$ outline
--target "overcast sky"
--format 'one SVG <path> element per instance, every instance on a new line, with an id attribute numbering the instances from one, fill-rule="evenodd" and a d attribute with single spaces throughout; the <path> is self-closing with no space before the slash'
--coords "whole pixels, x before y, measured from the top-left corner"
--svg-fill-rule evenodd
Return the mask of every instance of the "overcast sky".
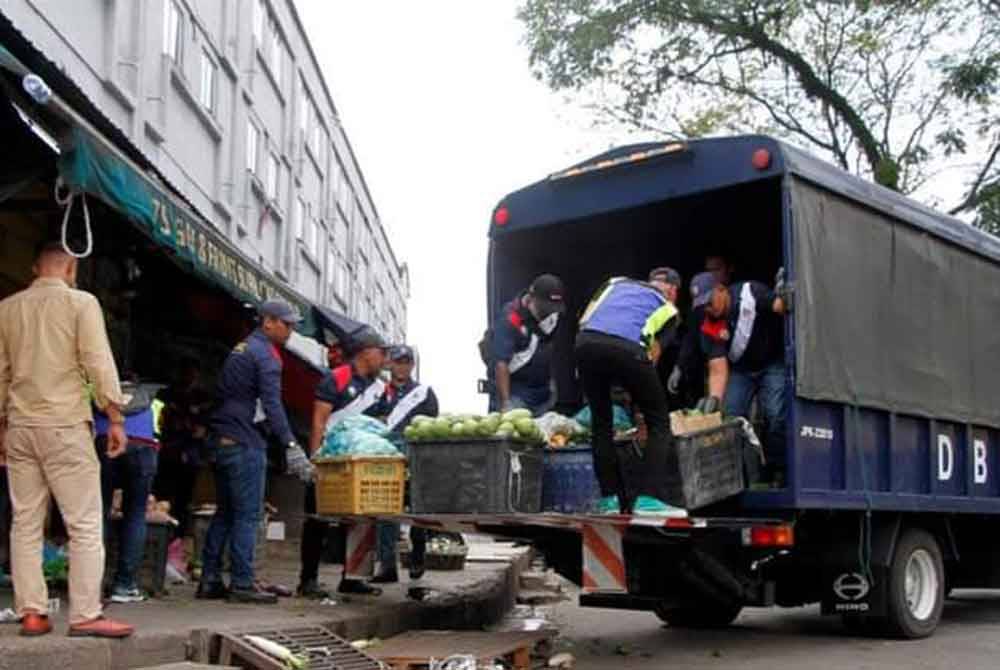
<path id="1" fill-rule="evenodd" d="M 585 119 L 575 118 L 561 99 L 531 77 L 514 1 L 436 0 L 432 2 L 297 0 L 297 4 L 353 147 L 397 256 L 411 266 L 412 294 L 409 304 L 409 338 L 422 354 L 422 380 L 433 385 L 445 411 L 485 411 L 485 396 L 476 394 L 476 381 L 485 374 L 476 346 L 486 324 L 485 283 L 488 220 L 494 206 L 505 194 L 614 143 L 607 133 L 593 130 Z"/>

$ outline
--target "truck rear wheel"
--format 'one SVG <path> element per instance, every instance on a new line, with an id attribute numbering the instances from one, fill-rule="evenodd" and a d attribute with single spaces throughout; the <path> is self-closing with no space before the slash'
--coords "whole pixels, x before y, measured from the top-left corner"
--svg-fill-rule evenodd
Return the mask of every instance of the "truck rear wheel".
<path id="1" fill-rule="evenodd" d="M 658 618 L 673 627 L 700 629 L 721 628 L 730 625 L 738 616 L 742 609 L 742 605 L 716 602 L 697 606 L 672 606 L 660 605 L 653 611 Z"/>
<path id="2" fill-rule="evenodd" d="M 888 601 L 888 613 L 884 621 L 886 634 L 907 639 L 925 638 L 933 634 L 940 620 L 945 597 L 945 574 L 941 550 L 935 538 L 924 530 L 910 529 L 903 533 L 897 545 L 890 569 L 887 593 Z"/>

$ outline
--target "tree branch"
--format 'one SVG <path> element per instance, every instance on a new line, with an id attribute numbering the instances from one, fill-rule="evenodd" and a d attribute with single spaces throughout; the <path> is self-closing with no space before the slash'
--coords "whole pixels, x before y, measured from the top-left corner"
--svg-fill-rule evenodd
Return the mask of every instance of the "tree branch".
<path id="1" fill-rule="evenodd" d="M 980 204 L 982 197 L 981 190 L 994 164 L 1000 155 L 1000 132 L 995 139 L 994 145 L 986 161 L 981 168 L 977 176 L 962 202 L 957 206 L 950 210 L 948 214 L 955 215 L 975 207 Z"/>

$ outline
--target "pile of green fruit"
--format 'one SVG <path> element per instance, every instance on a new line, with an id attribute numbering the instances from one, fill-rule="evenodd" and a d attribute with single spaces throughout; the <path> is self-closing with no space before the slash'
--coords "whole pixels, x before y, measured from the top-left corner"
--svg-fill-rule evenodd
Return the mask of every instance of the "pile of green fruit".
<path id="1" fill-rule="evenodd" d="M 444 414 L 436 418 L 420 415 L 416 416 L 404 431 L 404 437 L 411 442 L 447 440 L 493 439 L 512 439 L 532 443 L 544 444 L 544 436 L 528 409 L 515 409 L 503 414 L 494 412 L 485 416 Z"/>

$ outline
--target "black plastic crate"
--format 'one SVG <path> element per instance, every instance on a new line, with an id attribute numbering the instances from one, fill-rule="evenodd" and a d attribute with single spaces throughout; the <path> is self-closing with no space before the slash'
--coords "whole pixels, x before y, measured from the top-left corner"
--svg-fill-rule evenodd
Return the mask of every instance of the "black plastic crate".
<path id="1" fill-rule="evenodd" d="M 163 523 L 147 523 L 147 534 L 145 550 L 137 575 L 138 586 L 152 595 L 159 595 L 165 592 L 166 567 L 168 556 L 168 550 L 174 526 Z M 105 579 L 109 584 L 116 572 L 120 532 L 122 523 L 120 519 L 111 522 L 112 526 L 106 546 L 106 556 Z"/>
<path id="2" fill-rule="evenodd" d="M 414 442 L 408 445 L 410 474 L 411 510 L 413 514 L 478 514 L 537 513 L 541 511 L 543 462 L 543 451 L 540 447 L 506 439 L 482 439 L 465 441 L 451 440 Z"/>
<path id="3" fill-rule="evenodd" d="M 680 478 L 679 500 L 685 509 L 698 509 L 740 493 L 746 489 L 744 474 L 744 437 L 741 425 L 738 421 L 728 421 L 720 426 L 689 434 L 675 436 Z"/>

